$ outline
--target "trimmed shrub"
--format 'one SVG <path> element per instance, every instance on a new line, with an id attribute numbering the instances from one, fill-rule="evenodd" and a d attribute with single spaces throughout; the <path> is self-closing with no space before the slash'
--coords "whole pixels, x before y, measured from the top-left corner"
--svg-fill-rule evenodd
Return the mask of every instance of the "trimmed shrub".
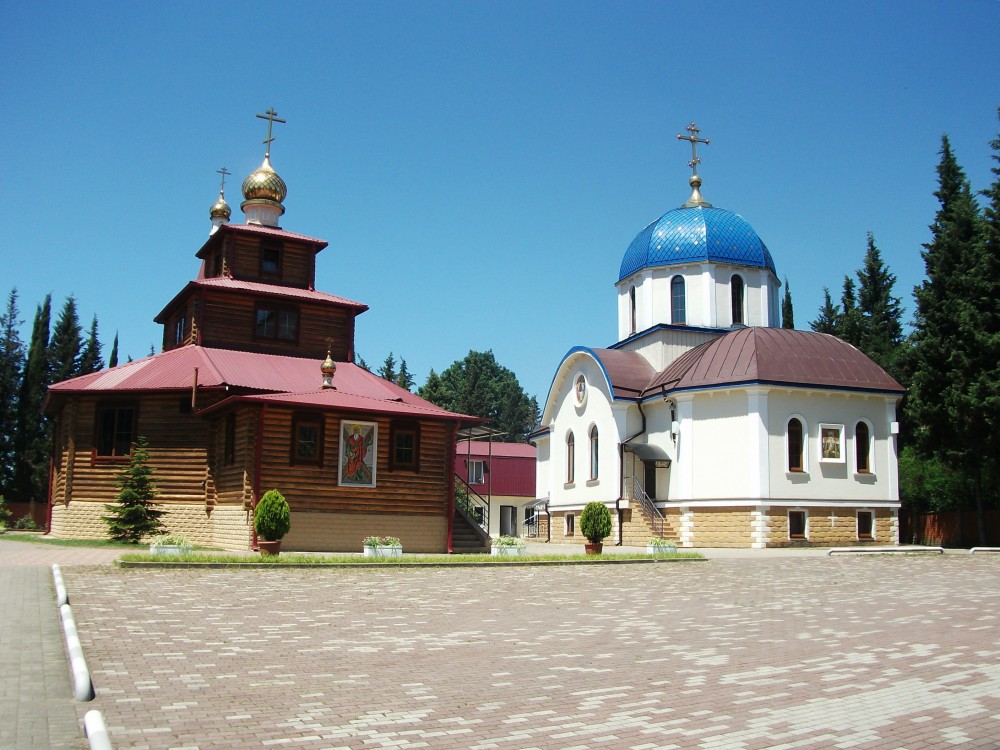
<path id="1" fill-rule="evenodd" d="M 280 541 L 290 529 L 290 509 L 283 495 L 276 488 L 266 492 L 261 498 L 254 511 L 254 527 L 258 535 L 266 541 Z"/>
<path id="2" fill-rule="evenodd" d="M 602 502 L 592 501 L 585 506 L 580 517 L 580 530 L 590 543 L 595 544 L 599 543 L 611 533 L 612 527 L 612 521 L 610 511 Z"/>

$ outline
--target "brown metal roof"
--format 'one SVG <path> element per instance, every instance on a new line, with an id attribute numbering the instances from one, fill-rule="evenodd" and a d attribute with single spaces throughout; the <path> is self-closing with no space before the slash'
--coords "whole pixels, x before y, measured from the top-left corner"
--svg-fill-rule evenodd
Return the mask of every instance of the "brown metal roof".
<path id="1" fill-rule="evenodd" d="M 637 352 L 621 350 L 595 348 L 589 350 L 599 361 L 610 379 L 613 392 L 615 398 L 638 398 L 656 373 L 647 360 Z"/>
<path id="2" fill-rule="evenodd" d="M 813 332 L 776 328 L 754 327 L 734 330 L 719 338 L 701 345 L 681 356 L 655 377 L 646 389 L 647 393 L 694 389 L 743 383 L 769 383 L 902 393 L 904 388 L 873 361 L 853 346 L 833 336 Z"/>

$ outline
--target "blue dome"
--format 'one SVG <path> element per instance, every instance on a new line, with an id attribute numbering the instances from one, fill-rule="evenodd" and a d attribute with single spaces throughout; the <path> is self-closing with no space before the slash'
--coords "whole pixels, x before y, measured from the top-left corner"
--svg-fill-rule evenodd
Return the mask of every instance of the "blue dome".
<path id="1" fill-rule="evenodd" d="M 728 263 L 745 266 L 767 268 L 777 276 L 775 265 L 767 248 L 750 225 L 739 214 L 723 209 L 709 206 L 680 207 L 669 211 L 641 231 L 628 247 L 621 264 L 619 281 L 644 268 L 705 261 Z"/>

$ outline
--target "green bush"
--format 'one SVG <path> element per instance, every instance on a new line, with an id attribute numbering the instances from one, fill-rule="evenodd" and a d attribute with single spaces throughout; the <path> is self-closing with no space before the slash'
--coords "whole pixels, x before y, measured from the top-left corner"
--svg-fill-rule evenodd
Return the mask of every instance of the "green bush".
<path id="1" fill-rule="evenodd" d="M 40 529 L 33 519 L 30 515 L 26 515 L 16 520 L 13 527 L 16 530 L 25 530 L 32 531 Z"/>
<path id="2" fill-rule="evenodd" d="M 0 527 L 5 526 L 11 515 L 11 511 L 6 507 L 6 502 L 4 496 L 0 494 Z"/>
<path id="3" fill-rule="evenodd" d="M 266 492 L 261 498 L 254 511 L 254 527 L 258 535 L 266 541 L 280 541 L 290 529 L 290 512 L 289 507 L 283 495 L 276 488 Z"/>
<path id="4" fill-rule="evenodd" d="M 580 517 L 580 529 L 589 542 L 593 544 L 599 543 L 611 533 L 612 527 L 612 521 L 610 512 L 604 504 L 594 500 L 585 506 Z"/>

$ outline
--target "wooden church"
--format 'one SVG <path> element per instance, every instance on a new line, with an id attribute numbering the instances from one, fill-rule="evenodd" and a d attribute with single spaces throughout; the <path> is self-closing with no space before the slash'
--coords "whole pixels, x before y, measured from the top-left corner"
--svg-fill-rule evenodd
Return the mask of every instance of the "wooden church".
<path id="1" fill-rule="evenodd" d="M 257 500 L 270 488 L 281 490 L 291 506 L 292 523 L 283 548 L 293 550 L 359 551 L 365 535 L 398 536 L 407 551 L 454 552 L 455 525 L 467 522 L 454 504 L 453 473 L 458 429 L 479 420 L 448 412 L 354 364 L 355 319 L 367 306 L 315 289 L 316 257 L 329 243 L 279 227 L 287 186 L 270 164 L 271 130 L 277 114 L 269 109 L 265 161 L 242 183 L 244 224 L 229 224 L 231 210 L 224 197 L 225 168 L 218 201 L 211 207 L 212 234 L 196 254 L 200 271 L 154 318 L 163 326 L 162 353 L 51 386 L 45 408 L 55 426 L 47 529 L 58 538 L 106 538 L 105 505 L 116 500 L 115 479 L 139 436 L 146 439 L 168 531 L 185 535 L 197 545 L 246 550 L 256 544 L 251 517 Z"/>

